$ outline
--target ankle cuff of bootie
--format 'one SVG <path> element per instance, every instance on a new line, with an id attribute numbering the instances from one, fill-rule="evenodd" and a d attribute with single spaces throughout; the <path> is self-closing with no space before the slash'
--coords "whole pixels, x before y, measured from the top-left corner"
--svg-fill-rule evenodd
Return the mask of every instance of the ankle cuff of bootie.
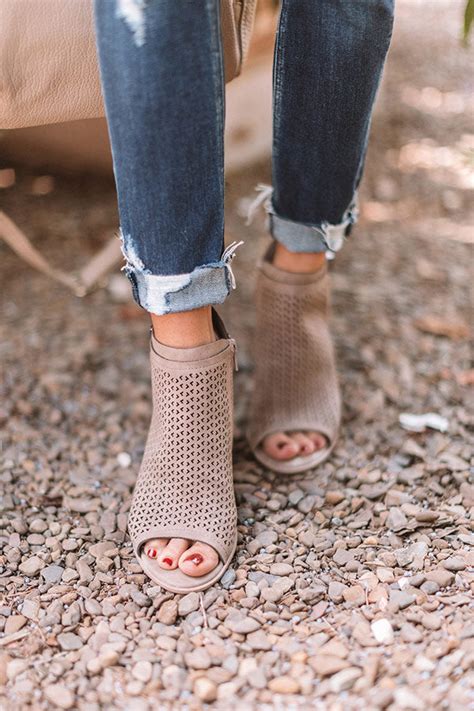
<path id="1" fill-rule="evenodd" d="M 304 273 L 297 273 L 287 271 L 275 266 L 272 262 L 274 251 L 274 244 L 272 244 L 263 257 L 259 265 L 260 270 L 270 279 L 283 284 L 296 285 L 304 285 L 313 284 L 324 278 L 328 271 L 326 261 L 316 272 Z"/>
<path id="2" fill-rule="evenodd" d="M 210 343 L 191 348 L 177 348 L 164 345 L 157 340 L 152 331 L 151 336 L 151 345 L 152 349 L 158 356 L 171 361 L 186 362 L 199 361 L 207 359 L 219 354 L 229 347 L 229 341 L 223 337 Z"/>

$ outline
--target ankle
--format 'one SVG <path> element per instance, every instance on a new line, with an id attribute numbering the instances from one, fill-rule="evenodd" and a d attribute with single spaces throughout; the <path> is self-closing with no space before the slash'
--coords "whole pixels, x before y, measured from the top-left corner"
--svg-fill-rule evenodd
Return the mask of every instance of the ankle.
<path id="1" fill-rule="evenodd" d="M 210 343 L 216 340 L 212 319 L 212 310 L 211 306 L 206 306 L 191 311 L 181 312 L 171 314 L 159 315 L 151 314 L 152 327 L 155 338 L 164 345 L 176 348 L 193 348 Z"/>
<path id="2" fill-rule="evenodd" d="M 313 273 L 319 270 L 326 262 L 326 258 L 324 253 L 291 252 L 280 243 L 276 242 L 272 264 L 276 267 L 284 271 L 295 273 Z"/>

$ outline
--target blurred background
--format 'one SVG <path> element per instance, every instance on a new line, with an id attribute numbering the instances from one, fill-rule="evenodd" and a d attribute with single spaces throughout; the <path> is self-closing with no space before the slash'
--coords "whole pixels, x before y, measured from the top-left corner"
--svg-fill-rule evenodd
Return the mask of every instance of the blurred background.
<path id="1" fill-rule="evenodd" d="M 450 221 L 450 216 L 459 219 L 472 172 L 472 87 L 469 68 L 470 50 L 461 47 L 466 0 L 398 0 L 395 32 L 384 83 L 379 96 L 371 144 L 373 161 L 369 160 L 361 217 L 373 223 L 424 216 L 425 229 L 436 219 L 436 233 L 456 232 L 458 241 L 468 240 L 469 225 L 461 226 Z M 38 247 L 48 252 L 48 232 L 56 230 L 59 237 L 70 245 L 69 254 L 62 254 L 66 261 L 58 265 L 77 269 L 117 226 L 111 159 L 105 118 L 0 132 L 0 206 L 7 211 Z M 238 175 L 253 172 L 256 181 L 267 178 L 271 143 L 271 65 L 278 4 L 275 0 L 260 0 L 249 60 L 242 76 L 227 87 L 226 159 L 229 201 L 248 197 L 237 193 Z M 468 0 L 467 20 L 472 19 L 472 2 Z M 420 178 L 429 178 L 430 190 L 422 189 L 426 182 Z M 48 217 L 48 225 L 42 222 L 44 211 Z"/>
<path id="2" fill-rule="evenodd" d="M 468 304 L 466 271 L 472 232 L 470 192 L 473 179 L 473 106 L 471 50 L 462 45 L 464 0 L 398 0 L 394 37 L 376 107 L 362 193 L 360 224 L 334 268 L 336 286 L 346 289 L 344 298 L 355 298 L 357 281 L 362 280 L 364 301 L 374 288 L 383 302 L 389 292 L 399 299 L 411 278 L 418 290 L 409 307 L 413 318 L 422 318 L 436 330 L 452 330 L 444 322 L 465 323 Z M 55 267 L 78 271 L 111 239 L 119 226 L 105 119 L 99 119 L 0 132 L 0 208 L 8 214 Z M 226 141 L 228 241 L 244 238 L 246 244 L 235 263 L 240 288 L 225 306 L 243 335 L 244 359 L 247 353 L 247 336 L 252 327 L 250 305 L 253 266 L 264 241 L 263 218 L 248 227 L 243 218 L 258 181 L 269 182 L 271 141 L 271 71 L 277 4 L 272 0 L 261 0 L 249 59 L 242 76 L 228 85 Z M 50 323 L 54 334 L 62 321 L 86 320 L 85 330 L 97 331 L 89 319 L 103 318 L 123 329 L 143 333 L 145 315 L 131 303 L 128 284 L 120 273 L 121 260 L 115 243 L 115 266 L 108 277 L 100 281 L 101 290 L 80 303 L 64 288 L 36 273 L 0 242 L 4 329 L 22 323 L 35 314 L 38 322 L 33 331 L 46 329 Z M 378 278 L 367 283 L 366 276 L 376 271 Z"/>

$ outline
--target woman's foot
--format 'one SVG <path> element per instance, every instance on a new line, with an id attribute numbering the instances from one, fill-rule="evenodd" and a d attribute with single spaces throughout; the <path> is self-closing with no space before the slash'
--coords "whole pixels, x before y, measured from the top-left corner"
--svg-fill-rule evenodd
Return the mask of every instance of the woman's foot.
<path id="1" fill-rule="evenodd" d="M 288 431 L 286 432 L 276 432 L 266 436 L 262 441 L 262 448 L 267 455 L 274 459 L 282 461 L 290 460 L 298 456 L 307 456 L 325 448 L 328 443 L 324 435 L 316 431 Z M 324 253 L 296 253 L 288 251 L 281 243 L 276 243 L 272 264 L 278 268 L 291 273 L 315 273 L 325 265 L 326 259 Z"/>
<path id="2" fill-rule="evenodd" d="M 274 459 L 284 461 L 292 459 L 298 456 L 307 456 L 317 451 L 324 449 L 327 445 L 327 441 L 325 436 L 318 432 L 308 432 L 290 431 L 273 433 L 265 437 L 262 441 L 262 447 L 266 454 Z"/>
<path id="3" fill-rule="evenodd" d="M 180 570 L 191 577 L 198 577 L 207 574 L 217 566 L 219 559 L 217 552 L 209 545 L 198 542 L 193 543 L 185 539 L 174 538 L 176 539 L 153 539 L 147 542 L 144 548 L 145 554 L 151 559 L 157 561 L 159 566 L 165 570 L 173 570 L 179 567 Z"/>

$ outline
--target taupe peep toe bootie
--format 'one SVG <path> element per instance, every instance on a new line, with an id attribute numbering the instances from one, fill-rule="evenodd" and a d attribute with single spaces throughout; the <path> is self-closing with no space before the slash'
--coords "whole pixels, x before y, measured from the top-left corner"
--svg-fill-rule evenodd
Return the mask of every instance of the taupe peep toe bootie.
<path id="1" fill-rule="evenodd" d="M 299 473 L 310 469 L 326 460 L 335 445 L 340 422 L 341 405 L 334 350 L 328 326 L 329 296 L 329 279 L 326 265 L 315 273 L 305 274 L 289 273 L 274 266 L 270 260 L 274 250 L 272 246 L 259 265 L 256 294 L 255 384 L 247 437 L 256 458 L 270 470 L 286 474 Z M 318 431 L 326 437 L 326 447 L 312 454 L 282 461 L 274 459 L 264 452 L 261 443 L 265 436 L 281 431 Z"/>
<path id="2" fill-rule="evenodd" d="M 153 413 L 143 458 L 133 496 L 128 526 L 136 557 L 144 571 L 154 582 L 167 590 L 178 593 L 204 590 L 219 580 L 229 565 L 235 552 L 237 537 L 237 520 L 232 468 L 233 403 L 232 372 L 235 361 L 235 341 L 229 337 L 219 317 L 214 311 L 214 327 L 219 340 L 196 348 L 178 349 L 162 345 L 152 335 L 150 349 L 153 403 Z M 190 577 L 178 569 L 164 570 L 144 553 L 143 548 L 147 541 L 156 538 L 182 538 L 211 545 L 219 554 L 219 563 L 211 572 L 200 577 Z"/>

